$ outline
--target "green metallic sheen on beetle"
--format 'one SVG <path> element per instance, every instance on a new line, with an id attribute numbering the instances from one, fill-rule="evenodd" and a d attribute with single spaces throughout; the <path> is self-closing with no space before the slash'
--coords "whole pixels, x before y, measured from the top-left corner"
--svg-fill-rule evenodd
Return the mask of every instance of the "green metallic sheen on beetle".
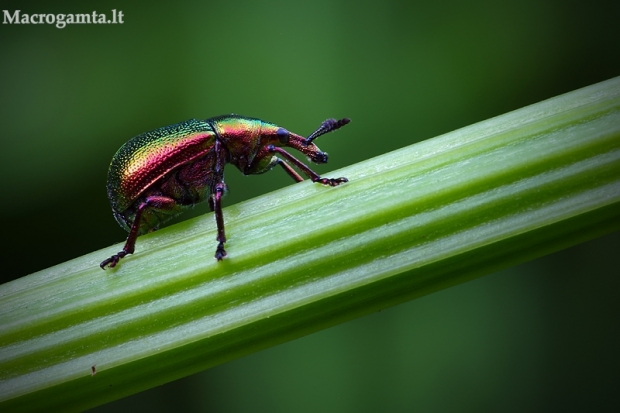
<path id="1" fill-rule="evenodd" d="M 331 187 L 347 182 L 347 178 L 322 178 L 281 147 L 291 147 L 301 152 L 314 163 L 326 163 L 329 157 L 312 142 L 318 137 L 348 124 L 350 119 L 327 119 L 319 128 L 306 138 L 266 121 L 237 115 L 225 115 L 204 120 L 193 119 L 161 128 L 136 136 L 123 145 L 113 157 L 108 171 L 107 192 L 115 219 L 129 234 L 123 250 L 100 263 L 101 268 L 113 267 L 125 256 L 134 252 L 136 237 L 157 229 L 166 221 L 198 203 L 207 201 L 214 212 L 218 231 L 215 258 L 221 261 L 227 254 L 223 246 L 226 241 L 222 211 L 221 199 L 227 189 L 224 179 L 224 166 L 228 163 L 235 165 L 245 175 L 264 173 L 279 165 L 297 182 L 304 180 L 290 164 L 314 181 Z"/>

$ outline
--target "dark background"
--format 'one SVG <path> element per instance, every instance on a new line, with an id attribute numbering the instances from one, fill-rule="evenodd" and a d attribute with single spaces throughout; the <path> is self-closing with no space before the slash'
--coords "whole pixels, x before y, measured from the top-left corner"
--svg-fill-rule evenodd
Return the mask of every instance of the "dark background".
<path id="1" fill-rule="evenodd" d="M 605 1 L 450 1 L 433 3 L 408 1 L 227 1 L 145 2 L 23 2 L 0 1 L 1 9 L 26 13 L 107 13 L 116 8 L 124 12 L 124 25 L 75 25 L 59 29 L 52 25 L 0 25 L 0 145 L 3 283 L 123 240 L 126 234 L 113 220 L 105 191 L 107 168 L 117 147 L 136 134 L 191 118 L 204 118 L 233 112 L 269 120 L 300 134 L 308 134 L 328 117 L 352 117 L 347 134 L 326 135 L 318 144 L 330 154 L 330 164 L 315 168 L 321 174 L 620 74 L 620 3 Z M 617 338 L 619 233 L 297 340 L 97 409 L 168 411 L 258 412 L 465 411 L 585 411 L 618 406 L 619 343 Z M 227 206 L 292 183 L 282 171 L 247 178 L 227 167 Z M 203 205 L 190 214 L 206 213 Z"/>

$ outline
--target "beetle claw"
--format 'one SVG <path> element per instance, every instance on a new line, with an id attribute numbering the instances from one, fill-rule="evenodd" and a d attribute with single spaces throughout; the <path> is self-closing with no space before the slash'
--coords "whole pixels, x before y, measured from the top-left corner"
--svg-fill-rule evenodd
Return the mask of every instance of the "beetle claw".
<path id="1" fill-rule="evenodd" d="M 114 255 L 107 259 L 102 262 L 101 261 L 100 267 L 104 270 L 108 264 L 110 268 L 114 268 L 121 258 L 125 257 L 128 253 L 125 251 L 120 251 L 119 253 Z"/>
<path id="2" fill-rule="evenodd" d="M 224 248 L 224 243 L 220 241 L 216 250 L 215 257 L 217 261 L 221 261 L 223 258 L 227 256 L 227 254 Z"/>
<path id="3" fill-rule="evenodd" d="M 117 255 L 114 255 L 100 263 L 100 268 L 104 270 L 107 265 L 111 268 L 115 267 L 115 266 L 118 262 L 120 259 L 121 258 Z"/>

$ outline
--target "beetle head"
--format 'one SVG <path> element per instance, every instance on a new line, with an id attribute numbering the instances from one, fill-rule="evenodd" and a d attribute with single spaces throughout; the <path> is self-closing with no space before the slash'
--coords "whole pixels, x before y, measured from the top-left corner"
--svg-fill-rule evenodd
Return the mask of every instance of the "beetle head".
<path id="1" fill-rule="evenodd" d="M 321 163 L 326 163 L 328 159 L 328 155 L 326 152 L 322 152 L 315 144 L 303 137 L 299 135 L 292 133 L 288 132 L 288 136 L 285 143 L 281 145 L 293 148 L 304 154 L 311 162 L 320 164 Z"/>
<path id="2" fill-rule="evenodd" d="M 260 139 L 259 149 L 255 157 L 252 157 L 247 164 L 243 165 L 237 162 L 236 165 L 246 174 L 254 174 L 266 172 L 271 169 L 280 161 L 271 148 L 276 147 L 288 147 L 296 149 L 307 157 L 312 163 L 322 164 L 328 162 L 328 154 L 320 150 L 313 142 L 319 136 L 337 129 L 349 123 L 351 121 L 347 118 L 339 120 L 329 119 L 322 123 L 320 127 L 306 138 L 273 124 L 261 120 Z"/>

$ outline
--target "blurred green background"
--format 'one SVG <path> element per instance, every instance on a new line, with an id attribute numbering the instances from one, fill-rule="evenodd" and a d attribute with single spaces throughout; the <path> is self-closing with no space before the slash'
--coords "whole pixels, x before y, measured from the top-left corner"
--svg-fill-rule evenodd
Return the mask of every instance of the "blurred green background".
<path id="1" fill-rule="evenodd" d="M 132 136 L 168 124 L 234 112 L 267 120 L 306 135 L 328 117 L 351 117 L 354 122 L 340 133 L 320 138 L 319 146 L 330 154 L 330 164 L 315 168 L 321 174 L 620 74 L 620 1 L 448 1 L 431 3 L 410 1 L 224 1 L 147 2 L 1 1 L 1 9 L 26 13 L 111 13 L 112 9 L 124 11 L 124 24 L 108 25 L 0 25 L 0 166 L 3 178 L 0 204 L 4 225 L 2 248 L 2 283 L 123 240 L 127 234 L 113 220 L 105 191 L 107 167 L 115 151 Z M 211 412 L 589 411 L 620 406 L 618 341 L 620 235 L 616 233 L 580 246 L 279 346 L 99 408 L 93 411 L 207 411 Z M 293 183 L 282 171 L 247 178 L 231 167 L 225 177 L 231 190 L 224 203 L 229 205 Z M 204 204 L 183 218 L 209 211 Z"/>

